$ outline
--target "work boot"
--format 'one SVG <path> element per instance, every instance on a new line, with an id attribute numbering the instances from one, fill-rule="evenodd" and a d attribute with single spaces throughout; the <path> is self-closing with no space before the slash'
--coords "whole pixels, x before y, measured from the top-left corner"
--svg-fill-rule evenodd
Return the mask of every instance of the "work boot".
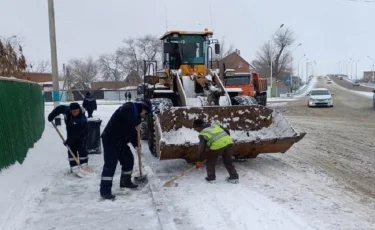
<path id="1" fill-rule="evenodd" d="M 116 196 L 112 194 L 101 194 L 101 197 L 104 199 L 114 200 Z"/>
<path id="2" fill-rule="evenodd" d="M 205 177 L 205 179 L 206 181 L 211 183 L 215 182 L 215 178 L 213 178 Z"/>
<path id="3" fill-rule="evenodd" d="M 228 177 L 227 176 L 226 181 L 233 184 L 238 184 L 239 183 L 239 179 L 238 178 L 234 178 Z"/>
<path id="4" fill-rule="evenodd" d="M 120 178 L 120 188 L 126 188 L 135 189 L 139 186 L 137 185 L 132 183 L 131 179 L 131 175 L 124 175 L 122 174 Z"/>

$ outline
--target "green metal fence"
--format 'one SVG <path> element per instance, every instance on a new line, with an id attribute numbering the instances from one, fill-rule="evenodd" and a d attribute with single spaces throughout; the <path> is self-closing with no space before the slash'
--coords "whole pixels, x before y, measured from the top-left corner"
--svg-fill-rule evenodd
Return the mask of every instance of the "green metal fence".
<path id="1" fill-rule="evenodd" d="M 44 110 L 44 101 L 41 88 L 38 84 L 6 78 L 0 78 L 0 171 L 16 162 L 23 163 L 29 148 L 33 147 L 34 143 L 40 139 L 45 127 Z"/>

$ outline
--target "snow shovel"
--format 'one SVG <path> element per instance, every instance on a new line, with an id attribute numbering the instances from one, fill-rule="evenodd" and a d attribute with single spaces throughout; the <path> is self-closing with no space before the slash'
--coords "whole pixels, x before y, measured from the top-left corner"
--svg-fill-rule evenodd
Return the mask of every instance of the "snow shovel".
<path id="1" fill-rule="evenodd" d="M 139 176 L 134 177 L 134 179 L 138 185 L 139 184 L 147 183 L 147 175 L 143 175 L 142 173 L 142 169 L 141 152 L 141 144 L 140 137 L 141 139 L 140 130 L 140 126 L 136 128 L 137 130 L 138 147 L 137 150 L 138 159 L 139 171 Z M 135 149 L 133 145 L 129 142 L 128 145 L 132 151 L 134 153 L 135 153 Z"/>
<path id="2" fill-rule="evenodd" d="M 174 186 L 174 181 L 175 181 L 180 178 L 189 173 L 198 167 L 194 166 L 190 168 L 176 176 L 172 179 L 171 180 L 166 182 L 163 186 L 164 187 L 172 187 L 173 184 Z M 203 163 L 207 162 L 205 161 L 207 160 L 203 161 Z"/>
<path id="3" fill-rule="evenodd" d="M 93 170 L 89 167 L 87 166 L 84 170 L 82 167 L 79 161 L 79 160 L 74 154 L 71 149 L 67 144 L 66 146 L 70 154 L 73 158 L 77 164 L 78 168 L 78 173 L 77 171 L 76 175 L 82 178 L 83 177 L 84 177 L 86 172 L 92 172 Z M 61 133 L 58 129 L 56 125 L 52 122 L 51 122 L 58 134 L 64 143 L 65 141 L 65 140 Z"/>

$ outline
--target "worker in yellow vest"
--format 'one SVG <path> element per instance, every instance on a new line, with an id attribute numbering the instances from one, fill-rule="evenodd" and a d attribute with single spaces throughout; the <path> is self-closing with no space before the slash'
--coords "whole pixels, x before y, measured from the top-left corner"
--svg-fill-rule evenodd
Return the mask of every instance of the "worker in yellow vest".
<path id="1" fill-rule="evenodd" d="M 239 177 L 237 172 L 232 162 L 232 154 L 233 142 L 230 136 L 230 132 L 222 126 L 215 124 L 204 123 L 203 120 L 198 119 L 193 122 L 193 127 L 199 134 L 199 138 L 200 142 L 199 147 L 199 160 L 201 160 L 196 163 L 196 167 L 199 168 L 203 166 L 202 160 L 206 147 L 208 147 L 210 151 L 207 151 L 207 174 L 206 181 L 211 182 L 216 181 L 215 168 L 216 162 L 218 157 L 222 155 L 223 162 L 230 176 L 227 179 L 228 182 L 233 183 L 239 183 Z"/>

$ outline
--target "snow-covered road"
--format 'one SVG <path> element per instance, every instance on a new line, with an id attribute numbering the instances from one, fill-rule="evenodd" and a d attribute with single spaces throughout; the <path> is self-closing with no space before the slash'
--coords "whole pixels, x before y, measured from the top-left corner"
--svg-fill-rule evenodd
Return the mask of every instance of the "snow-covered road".
<path id="1" fill-rule="evenodd" d="M 235 164 L 240 176 L 240 184 L 236 185 L 225 183 L 226 171 L 220 160 L 217 166 L 217 183 L 211 184 L 204 182 L 205 168 L 198 169 L 180 179 L 177 186 L 169 188 L 162 187 L 164 182 L 192 166 L 181 160 L 159 161 L 148 152 L 147 142 L 143 142 L 142 148 L 144 156 L 145 167 L 150 183 L 138 191 L 119 190 L 119 166 L 116 173 L 113 190 L 119 195 L 116 201 L 101 201 L 99 197 L 99 183 L 103 160 L 103 155 L 90 155 L 90 160 L 95 172 L 85 179 L 79 179 L 67 173 L 67 153 L 52 126 L 48 123 L 42 138 L 29 153 L 23 165 L 16 165 L 0 172 L 0 229 L 5 230 L 116 229 L 208 229 L 289 229 L 375 229 L 375 163 L 373 138 L 375 134 L 375 112 L 371 110 L 371 99 L 350 93 L 334 85 L 326 85 L 324 80 L 317 83 L 321 87 L 327 87 L 335 93 L 335 107 L 326 109 L 307 108 L 305 98 L 280 104 L 287 117 L 298 131 L 307 131 L 307 136 L 284 154 L 273 154 L 261 155 L 257 158 Z M 112 113 L 120 105 L 108 104 L 99 106 L 97 115 L 103 119 L 102 130 Z M 46 114 L 51 111 L 52 105 L 46 105 Z M 138 174 L 136 165 L 134 175 Z"/>

